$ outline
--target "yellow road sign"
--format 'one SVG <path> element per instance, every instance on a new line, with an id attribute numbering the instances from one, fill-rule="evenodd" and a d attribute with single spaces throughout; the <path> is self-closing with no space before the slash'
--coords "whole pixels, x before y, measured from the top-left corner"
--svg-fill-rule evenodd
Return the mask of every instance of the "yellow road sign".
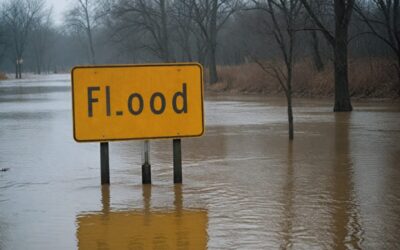
<path id="1" fill-rule="evenodd" d="M 202 66 L 198 64 L 162 64 L 158 65 L 121 65 L 99 66 L 79 66 L 72 69 L 72 91 L 74 138 L 78 142 L 162 138 L 173 138 L 195 136 L 201 136 L 204 131 L 203 92 Z"/>

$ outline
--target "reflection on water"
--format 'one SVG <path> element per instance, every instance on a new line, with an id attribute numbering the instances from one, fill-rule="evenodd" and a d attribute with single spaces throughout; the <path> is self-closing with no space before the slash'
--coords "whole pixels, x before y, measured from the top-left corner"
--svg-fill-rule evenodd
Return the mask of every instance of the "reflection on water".
<path id="1" fill-rule="evenodd" d="M 400 103 L 354 103 L 355 110 L 350 114 L 336 114 L 331 111 L 331 100 L 295 100 L 295 140 L 290 143 L 287 138 L 285 99 L 249 96 L 225 97 L 208 97 L 206 101 L 206 134 L 200 138 L 182 139 L 183 167 L 183 186 L 173 186 L 172 140 L 155 140 L 151 142 L 153 186 L 141 186 L 141 141 L 116 142 L 110 143 L 110 164 L 111 186 L 100 188 L 99 147 L 97 143 L 79 144 L 73 141 L 72 132 L 70 93 L 62 90 L 70 84 L 67 78 L 64 83 L 57 78 L 57 82 L 48 81 L 0 82 L 6 89 L 0 91 L 0 168 L 9 168 L 7 172 L 0 172 L 0 249 L 64 249 L 112 247 L 118 245 L 151 248 L 162 245 L 178 248 L 195 247 L 214 249 L 400 249 L 399 233 L 400 229 Z M 52 84 L 59 87 L 57 92 L 54 88 L 45 89 Z"/>
<path id="2" fill-rule="evenodd" d="M 282 243 L 280 248 L 284 249 L 288 249 L 293 247 L 293 219 L 294 215 L 293 206 L 294 179 L 293 174 L 294 174 L 293 163 L 293 142 L 288 140 L 287 157 L 288 161 L 287 162 L 287 174 L 285 183 L 283 189 L 283 201 L 282 201 L 284 209 L 283 214 L 284 212 L 284 217 L 282 229 L 283 239 Z"/>
<path id="3" fill-rule="evenodd" d="M 114 211 L 110 210 L 110 198 L 109 185 L 102 186 L 102 211 L 80 214 L 77 218 L 77 231 L 78 249 L 206 249 L 207 245 L 207 211 L 202 209 L 183 209 L 182 204 L 182 194 L 181 185 L 176 185 L 174 189 L 175 197 L 174 205 L 176 209 L 170 210 L 160 210 L 151 208 L 151 185 L 143 185 L 143 193 L 144 207 L 142 210 L 124 211 Z"/>
<path id="4" fill-rule="evenodd" d="M 354 200 L 353 173 L 353 165 L 351 157 L 351 148 L 349 136 L 349 130 L 351 113 L 335 113 L 334 138 L 334 155 L 335 155 L 333 163 L 333 182 L 332 199 L 334 202 L 332 205 L 333 227 L 334 245 L 334 249 L 361 249 L 360 245 L 362 241 L 362 228 L 358 221 L 358 216 L 357 205 Z"/>

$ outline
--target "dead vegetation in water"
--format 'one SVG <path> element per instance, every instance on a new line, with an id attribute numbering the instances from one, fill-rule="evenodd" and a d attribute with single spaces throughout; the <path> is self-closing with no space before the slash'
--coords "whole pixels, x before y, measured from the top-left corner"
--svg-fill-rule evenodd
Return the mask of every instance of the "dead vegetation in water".
<path id="1" fill-rule="evenodd" d="M 396 89 L 399 88 L 397 81 L 396 69 L 391 61 L 383 59 L 376 59 L 370 60 L 359 59 L 349 61 L 349 86 L 351 95 L 358 97 L 393 98 L 398 98 Z M 220 81 L 212 86 L 207 85 L 206 89 L 212 91 L 218 92 L 241 93 L 253 93 L 270 95 L 283 94 L 283 91 L 274 77 L 267 74 L 255 63 L 229 66 L 219 66 L 218 70 Z M 315 69 L 310 60 L 304 60 L 296 64 L 294 68 L 293 91 L 293 96 L 306 97 L 326 97 L 334 95 L 334 88 L 333 65 L 326 65 L 324 70 L 319 72 Z"/>
<path id="2" fill-rule="evenodd" d="M 0 80 L 4 80 L 8 79 L 5 73 L 1 72 L 0 73 Z"/>

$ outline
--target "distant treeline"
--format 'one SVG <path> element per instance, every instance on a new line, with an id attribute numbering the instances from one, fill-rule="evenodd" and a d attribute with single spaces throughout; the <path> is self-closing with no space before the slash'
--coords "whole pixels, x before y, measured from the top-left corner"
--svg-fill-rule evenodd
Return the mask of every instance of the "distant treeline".
<path id="1" fill-rule="evenodd" d="M 86 64 L 133 63 L 160 62 L 177 62 L 198 61 L 209 69 L 208 78 L 211 83 L 219 81 L 216 65 L 236 65 L 259 61 L 278 62 L 282 61 L 280 46 L 275 40 L 273 20 L 265 13 L 269 3 L 276 9 L 299 2 L 298 16 L 291 27 L 296 33 L 296 42 L 294 46 L 294 57 L 296 61 L 304 61 L 306 57 L 317 71 L 322 72 L 327 65 L 331 64 L 334 56 L 333 48 L 325 36 L 324 31 L 308 13 L 306 7 L 311 8 L 327 30 L 333 34 L 335 30 L 336 1 L 331 0 L 301 1 L 288 0 L 284 1 L 208 0 L 70 0 L 71 6 L 65 13 L 63 25 L 54 25 L 50 6 L 46 6 L 44 0 L 7 0 L 0 5 L 0 72 L 15 72 L 18 77 L 21 70 L 38 73 L 68 72 L 72 66 Z M 353 10 L 347 36 L 349 60 L 361 62 L 375 57 L 390 63 L 384 64 L 399 70 L 400 57 L 399 8 L 399 0 L 373 1 L 351 1 Z M 277 11 L 275 17 L 278 21 L 286 17 Z"/>

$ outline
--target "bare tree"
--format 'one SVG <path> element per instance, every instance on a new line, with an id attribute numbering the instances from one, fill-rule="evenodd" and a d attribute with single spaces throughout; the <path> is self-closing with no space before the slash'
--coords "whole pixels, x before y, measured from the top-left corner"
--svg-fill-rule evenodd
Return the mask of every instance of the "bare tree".
<path id="1" fill-rule="evenodd" d="M 308 40 L 311 58 L 315 68 L 319 73 L 323 70 L 325 66 L 322 58 L 320 36 L 319 27 L 315 23 L 313 19 L 309 16 L 307 12 L 303 13 L 305 22 L 304 25 L 305 28 L 308 33 L 309 38 Z M 321 22 L 328 23 L 327 27 L 332 23 L 328 21 L 330 20 L 325 20 L 327 16 L 331 15 L 331 10 L 330 5 L 327 0 L 313 0 L 313 10 L 316 16 L 320 18 Z"/>
<path id="2" fill-rule="evenodd" d="M 51 9 L 46 10 L 47 14 L 42 16 L 35 21 L 33 25 L 31 39 L 30 39 L 32 46 L 32 50 L 34 57 L 35 65 L 37 74 L 41 74 L 43 68 L 45 63 L 45 58 L 51 44 L 51 34 L 52 30 L 51 23 L 52 25 L 51 13 Z"/>
<path id="3" fill-rule="evenodd" d="M 93 38 L 93 31 L 97 26 L 99 17 L 96 9 L 97 7 L 95 0 L 75 0 L 76 2 L 73 8 L 69 10 L 66 16 L 66 24 L 70 27 L 76 30 L 76 31 L 85 33 L 87 38 L 87 42 L 90 58 L 90 63 L 95 64 L 96 62 L 95 52 Z"/>
<path id="4" fill-rule="evenodd" d="M 173 2 L 172 7 L 172 12 L 171 19 L 173 20 L 172 27 L 175 31 L 175 40 L 177 44 L 181 49 L 183 54 L 183 60 L 193 61 L 193 57 L 192 53 L 193 49 L 192 47 L 193 43 L 192 40 L 196 41 L 197 34 L 197 30 L 194 22 L 190 15 L 193 11 L 193 6 L 184 4 L 182 1 L 177 0 Z M 198 56 L 199 61 L 202 63 L 204 62 L 200 60 L 201 56 Z"/>
<path id="5" fill-rule="evenodd" d="M 189 14 L 198 27 L 200 31 L 206 45 L 208 56 L 209 80 L 210 84 L 216 83 L 218 79 L 216 64 L 217 40 L 218 33 L 223 26 L 229 18 L 238 8 L 239 4 L 239 0 L 180 0 L 184 3 L 191 8 L 192 12 Z"/>
<path id="6" fill-rule="evenodd" d="M 321 55 L 320 48 L 320 42 L 318 36 L 318 34 L 316 30 L 311 30 L 310 33 L 310 37 L 311 53 L 314 65 L 318 72 L 319 72 L 323 71 L 324 67 L 324 63 Z"/>
<path id="7" fill-rule="evenodd" d="M 11 60 L 15 63 L 15 70 L 16 78 L 22 78 L 22 69 L 23 57 L 26 47 L 28 39 L 32 26 L 35 21 L 35 19 L 39 17 L 43 8 L 43 0 L 11 0 L 3 4 L 2 13 L 2 22 L 4 23 L 7 33 L 10 37 L 10 44 L 13 48 L 13 52 L 11 56 Z"/>
<path id="8" fill-rule="evenodd" d="M 278 63 L 268 63 L 262 62 L 255 57 L 257 63 L 264 71 L 277 79 L 285 93 L 287 101 L 287 108 L 289 128 L 289 139 L 293 140 L 294 136 L 292 102 L 292 90 L 293 68 L 295 57 L 294 51 L 296 42 L 296 26 L 299 16 L 301 8 L 301 4 L 300 0 L 271 0 L 259 1 L 253 0 L 257 9 L 265 11 L 269 16 L 271 21 L 267 23 L 270 29 L 266 32 L 270 32 L 279 48 L 280 55 L 284 63 L 283 70 Z"/>
<path id="9" fill-rule="evenodd" d="M 355 10 L 359 16 L 366 24 L 370 31 L 371 32 L 366 32 L 372 34 L 378 38 L 386 44 L 393 52 L 395 56 L 396 60 L 395 66 L 397 71 L 398 77 L 398 95 L 400 95 L 400 0 L 373 0 L 369 2 L 364 4 L 358 3 L 355 6 Z"/>
<path id="10" fill-rule="evenodd" d="M 323 71 L 325 67 L 324 62 L 322 59 L 320 48 L 320 45 L 317 31 L 316 30 L 312 30 L 310 33 L 311 39 L 311 53 L 315 68 L 316 68 L 318 72 L 319 72 Z"/>
<path id="11" fill-rule="evenodd" d="M 120 0 L 114 7 L 114 17 L 118 20 L 115 32 L 125 33 L 126 32 L 141 32 L 145 36 L 151 37 L 152 43 L 143 43 L 143 47 L 149 50 L 163 61 L 168 62 L 173 61 L 174 59 L 170 44 L 168 14 L 168 1 L 164 0 Z"/>
<path id="12" fill-rule="evenodd" d="M 305 8 L 315 24 L 333 48 L 334 56 L 334 66 L 335 88 L 335 99 L 334 110 L 335 112 L 346 111 L 352 111 L 352 107 L 350 97 L 348 83 L 348 31 L 355 1 L 356 0 L 332 0 L 334 13 L 334 32 L 330 31 L 327 25 L 323 23 L 321 17 L 317 15 L 314 4 L 321 4 L 320 1 L 301 0 Z"/>
<path id="13" fill-rule="evenodd" d="M 0 65 L 1 65 L 4 59 L 6 50 L 7 50 L 9 43 L 3 23 L 0 23 Z"/>

